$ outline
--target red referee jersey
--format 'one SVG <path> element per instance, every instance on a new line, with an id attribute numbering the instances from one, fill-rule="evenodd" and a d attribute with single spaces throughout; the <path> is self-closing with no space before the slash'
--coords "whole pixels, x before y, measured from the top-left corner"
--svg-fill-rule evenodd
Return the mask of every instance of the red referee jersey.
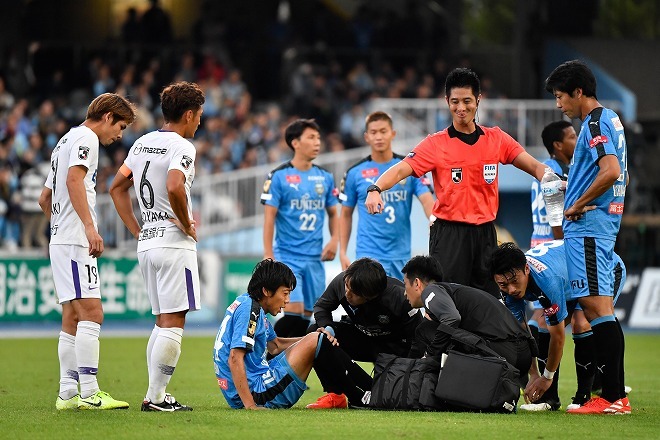
<path id="1" fill-rule="evenodd" d="M 430 171 L 432 173 L 437 200 L 434 206 L 433 214 L 440 219 L 478 225 L 492 221 L 496 218 L 499 203 L 498 184 L 498 163 L 509 164 L 525 149 L 516 141 L 498 127 L 493 128 L 477 126 L 478 140 L 472 145 L 464 142 L 456 130 L 451 125 L 449 128 L 428 136 L 418 144 L 404 160 L 412 167 L 414 176 L 419 177 Z"/>

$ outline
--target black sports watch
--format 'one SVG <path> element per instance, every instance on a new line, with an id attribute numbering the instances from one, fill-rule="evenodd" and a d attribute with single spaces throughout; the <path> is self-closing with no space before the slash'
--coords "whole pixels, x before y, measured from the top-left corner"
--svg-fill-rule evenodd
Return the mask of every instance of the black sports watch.
<path id="1" fill-rule="evenodd" d="M 373 185 L 368 186 L 366 192 L 368 193 L 373 191 L 377 191 L 378 193 L 382 193 L 382 192 L 381 188 L 374 184 L 371 184 Z"/>

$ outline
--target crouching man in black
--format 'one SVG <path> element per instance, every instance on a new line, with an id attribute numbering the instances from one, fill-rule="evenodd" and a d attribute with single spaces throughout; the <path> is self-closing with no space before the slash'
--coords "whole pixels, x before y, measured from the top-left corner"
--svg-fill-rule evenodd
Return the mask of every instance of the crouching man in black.
<path id="1" fill-rule="evenodd" d="M 425 321 L 417 328 L 415 343 L 410 355 L 420 357 L 424 355 L 438 357 L 447 350 L 450 343 L 451 336 L 437 328 L 439 323 L 469 331 L 483 338 L 491 348 L 519 370 L 521 387 L 527 383 L 527 376 L 536 348 L 534 341 L 528 331 L 521 326 L 504 304 L 485 291 L 459 284 L 441 282 L 443 276 L 441 266 L 432 256 L 415 256 L 403 268 L 406 295 L 412 307 L 423 307 L 426 313 Z"/>
<path id="2" fill-rule="evenodd" d="M 308 332 L 317 331 L 333 336 L 339 343 L 340 347 L 354 360 L 361 361 L 374 362 L 379 353 L 388 353 L 403 357 L 408 356 L 415 334 L 415 330 L 422 320 L 420 314 L 406 301 L 403 283 L 395 278 L 387 277 L 384 269 L 380 263 L 370 258 L 362 258 L 353 262 L 346 270 L 335 277 L 315 304 L 313 312 L 316 323 L 309 327 Z M 326 408 L 341 405 L 346 398 L 329 393 L 307 407 L 312 408 Z M 332 313 L 341 305 L 347 314 L 339 321 L 333 321 Z"/>

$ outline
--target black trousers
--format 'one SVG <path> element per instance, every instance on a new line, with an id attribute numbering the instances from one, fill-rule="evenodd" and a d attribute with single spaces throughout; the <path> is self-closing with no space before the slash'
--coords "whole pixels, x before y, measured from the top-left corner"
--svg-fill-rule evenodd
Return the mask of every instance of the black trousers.
<path id="1" fill-rule="evenodd" d="M 497 237 L 494 223 L 490 222 L 480 225 L 474 225 L 437 219 L 430 228 L 429 245 L 429 254 L 435 258 L 441 264 L 444 274 L 444 281 L 475 287 L 490 293 L 499 299 L 501 294 L 489 271 L 489 260 L 497 245 Z"/>
<path id="2" fill-rule="evenodd" d="M 352 323 L 342 322 L 333 322 L 332 327 L 335 331 L 335 336 L 339 343 L 339 347 L 348 354 L 351 359 L 358 361 L 371 362 L 375 362 L 378 353 L 388 353 L 407 358 L 410 348 L 411 341 L 405 341 L 399 338 L 388 335 L 384 336 L 368 336 L 356 328 Z M 315 323 L 308 328 L 308 333 L 316 331 L 318 327 Z"/>

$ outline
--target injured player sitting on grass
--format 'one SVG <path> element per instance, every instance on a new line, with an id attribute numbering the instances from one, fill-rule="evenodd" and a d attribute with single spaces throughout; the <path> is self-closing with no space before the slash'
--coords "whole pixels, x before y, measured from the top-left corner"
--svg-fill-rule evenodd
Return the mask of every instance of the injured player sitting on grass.
<path id="1" fill-rule="evenodd" d="M 261 409 L 289 408 L 297 402 L 307 388 L 305 381 L 313 367 L 325 391 L 338 394 L 345 394 L 348 398 L 340 402 L 332 402 L 327 408 L 365 407 L 362 399 L 371 390 L 372 378 L 340 349 L 332 336 L 321 333 L 311 333 L 303 337 L 285 338 L 278 337 L 265 314 L 277 315 L 289 301 L 289 295 L 296 285 L 296 279 L 290 268 L 283 263 L 265 259 L 256 265 L 249 283 L 247 292 L 240 296 L 228 307 L 215 340 L 214 353 L 214 364 L 217 380 L 222 393 L 231 408 Z M 267 354 L 274 357 L 267 361 Z"/>

